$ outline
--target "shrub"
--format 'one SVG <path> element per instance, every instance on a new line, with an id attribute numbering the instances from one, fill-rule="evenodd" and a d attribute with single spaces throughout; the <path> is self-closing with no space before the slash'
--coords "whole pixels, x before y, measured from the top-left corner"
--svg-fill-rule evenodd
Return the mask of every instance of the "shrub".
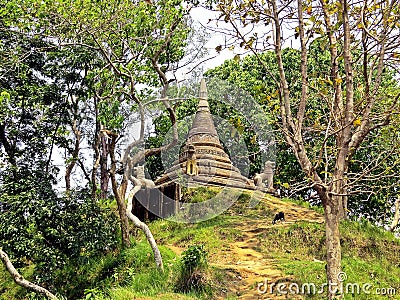
<path id="1" fill-rule="evenodd" d="M 66 195 L 60 195 L 53 189 L 51 177 L 42 172 L 23 169 L 18 169 L 1 178 L 3 184 L 0 188 L 0 202 L 6 205 L 7 210 L 0 214 L 0 247 L 7 251 L 17 268 L 31 264 L 35 264 L 34 280 L 40 284 L 44 285 L 53 291 L 58 291 L 55 282 L 54 274 L 68 263 L 83 264 L 90 258 L 115 249 L 117 245 L 117 234 L 118 222 L 116 216 L 110 211 L 102 208 L 90 197 L 90 193 L 86 190 L 74 191 Z"/>
<path id="2" fill-rule="evenodd" d="M 210 291 L 206 273 L 207 273 L 208 264 L 207 261 L 207 253 L 205 250 L 203 245 L 191 245 L 187 250 L 182 253 L 181 272 L 176 286 L 176 290 L 182 292 L 192 292 L 209 293 Z"/>

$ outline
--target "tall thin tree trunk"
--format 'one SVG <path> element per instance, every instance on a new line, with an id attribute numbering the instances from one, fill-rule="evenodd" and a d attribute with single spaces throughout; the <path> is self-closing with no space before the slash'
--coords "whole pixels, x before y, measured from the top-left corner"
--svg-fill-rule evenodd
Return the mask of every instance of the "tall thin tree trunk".
<path id="1" fill-rule="evenodd" d="M 327 265 L 326 272 L 327 270 L 328 290 L 328 299 L 336 299 L 340 298 L 341 284 L 341 248 L 340 239 L 339 224 L 340 220 L 339 215 L 339 201 L 340 196 L 328 196 L 326 200 L 324 212 L 325 219 L 326 235 L 326 239 Z"/>
<path id="2" fill-rule="evenodd" d="M 94 101 L 95 115 L 95 130 L 93 138 L 93 147 L 92 145 L 94 152 L 94 161 L 91 174 L 91 192 L 92 200 L 95 201 L 97 197 L 97 172 L 100 162 L 100 133 L 99 135 L 100 129 L 100 124 L 98 120 L 98 113 L 97 100 L 95 97 Z"/>
<path id="3" fill-rule="evenodd" d="M 130 247 L 131 243 L 130 243 L 129 222 L 128 218 L 126 214 L 126 205 L 124 199 L 119 196 L 118 189 L 114 172 L 110 172 L 111 181 L 112 187 L 113 192 L 116 199 L 120 221 L 121 231 L 122 243 L 124 247 Z"/>
<path id="4" fill-rule="evenodd" d="M 116 165 L 115 152 L 116 138 L 113 134 L 111 142 L 109 145 L 109 151 L 111 159 L 110 175 L 113 193 L 115 197 L 117 203 L 121 229 L 122 243 L 124 247 L 130 247 L 129 221 L 128 217 L 126 213 L 126 208 L 125 199 L 121 197 L 118 187 L 115 172 L 116 174 Z"/>
<path id="5" fill-rule="evenodd" d="M 71 179 L 70 179 L 72 171 L 75 166 L 78 159 L 78 157 L 80 149 L 80 144 L 81 134 L 77 127 L 76 122 L 76 120 L 73 120 L 73 124 L 72 127 L 75 137 L 75 143 L 73 151 L 71 157 L 71 162 L 67 165 L 65 175 L 66 190 L 70 192 L 71 186 Z"/>
<path id="6" fill-rule="evenodd" d="M 120 184 L 118 191 L 120 196 L 122 199 L 126 199 L 126 193 L 128 185 L 128 183 L 129 183 L 127 178 L 125 177 L 127 176 L 123 176 L 123 177 Z"/>
<path id="7" fill-rule="evenodd" d="M 100 198 L 102 199 L 106 199 L 107 197 L 109 178 L 108 165 L 107 161 L 108 159 L 109 149 L 109 145 L 107 141 L 107 139 L 104 135 L 102 136 L 101 137 L 101 144 L 100 165 Z"/>

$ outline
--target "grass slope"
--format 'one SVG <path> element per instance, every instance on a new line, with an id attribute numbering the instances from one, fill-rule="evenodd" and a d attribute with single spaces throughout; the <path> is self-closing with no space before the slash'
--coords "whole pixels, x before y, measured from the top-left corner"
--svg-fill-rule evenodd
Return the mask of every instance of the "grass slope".
<path id="1" fill-rule="evenodd" d="M 116 253 L 110 253 L 103 257 L 79 265 L 69 266 L 59 272 L 60 284 L 70 294 L 69 299 L 178 299 L 257 299 L 257 284 L 267 278 L 269 283 L 296 284 L 300 287 L 305 283 L 315 284 L 316 290 L 301 296 L 310 299 L 325 299 L 324 294 L 318 294 L 318 290 L 325 280 L 324 223 L 312 222 L 312 219 L 321 220 L 319 212 L 286 200 L 282 202 L 269 196 L 252 208 L 250 197 L 245 194 L 226 212 L 212 219 L 199 223 L 191 224 L 177 223 L 166 220 L 159 220 L 151 223 L 150 227 L 161 249 L 166 271 L 161 275 L 155 268 L 150 248 L 141 232 L 135 229 L 135 243 L 132 248 Z M 366 291 L 351 290 L 350 285 L 344 299 L 400 299 L 400 242 L 391 234 L 364 222 L 345 221 L 341 223 L 342 262 L 347 278 L 343 284 L 357 284 Z M 181 294 L 173 291 L 180 269 L 179 254 L 193 244 L 203 244 L 208 253 L 209 269 L 206 275 L 214 294 L 201 293 Z M 5 271 L 0 266 L 0 300 L 19 299 L 34 299 L 34 297 L 15 285 Z M 288 219 L 286 223 L 273 226 L 270 221 L 278 210 L 283 210 Z M 258 295 L 274 299 L 286 299 L 278 294 L 275 286 L 272 294 Z M 276 274 L 268 278 L 268 272 L 263 273 L 261 268 L 270 269 Z M 33 271 L 32 266 L 23 271 L 29 279 Z M 393 293 L 395 289 L 398 295 L 377 295 L 378 292 Z M 254 270 L 250 267 L 254 259 Z"/>

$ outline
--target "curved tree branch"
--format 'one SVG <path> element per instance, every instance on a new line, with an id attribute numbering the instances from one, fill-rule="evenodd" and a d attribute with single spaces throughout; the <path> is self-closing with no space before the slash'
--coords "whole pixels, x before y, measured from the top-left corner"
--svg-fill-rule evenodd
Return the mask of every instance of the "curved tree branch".
<path id="1" fill-rule="evenodd" d="M 56 296 L 46 289 L 31 282 L 25 279 L 15 268 L 9 258 L 7 254 L 1 249 L 0 250 L 0 258 L 2 261 L 7 270 L 13 278 L 16 283 L 17 284 L 21 286 L 32 290 L 36 292 L 44 295 L 50 299 L 58 300 Z"/>
<path id="2" fill-rule="evenodd" d="M 145 235 L 152 249 L 154 254 L 154 258 L 157 266 L 163 272 L 163 262 L 161 254 L 159 250 L 156 242 L 149 228 L 145 223 L 141 221 L 132 213 L 133 203 L 133 199 L 136 193 L 141 189 L 142 185 L 141 181 L 131 176 L 130 179 L 134 184 L 134 188 L 129 192 L 128 197 L 128 202 L 126 210 L 126 213 L 129 219 L 133 222 L 135 226 L 141 229 Z"/>

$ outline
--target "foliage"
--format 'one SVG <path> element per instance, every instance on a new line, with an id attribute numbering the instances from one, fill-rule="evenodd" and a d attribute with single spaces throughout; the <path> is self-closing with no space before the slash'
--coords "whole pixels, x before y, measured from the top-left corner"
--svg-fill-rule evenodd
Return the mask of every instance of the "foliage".
<path id="1" fill-rule="evenodd" d="M 191 291 L 202 292 L 206 292 L 209 288 L 207 282 L 206 272 L 208 264 L 207 261 L 207 253 L 205 250 L 203 245 L 192 245 L 186 250 L 182 254 L 182 264 L 180 276 L 178 278 L 176 286 L 176 290 L 186 293 Z"/>
<path id="2" fill-rule="evenodd" d="M 207 71 L 206 76 L 213 78 L 218 78 L 229 82 L 236 85 L 251 94 L 263 109 L 267 119 L 271 122 L 274 130 L 277 148 L 276 153 L 276 169 L 274 179 L 276 186 L 280 188 L 286 196 L 291 190 L 291 185 L 303 181 L 304 175 L 290 147 L 285 143 L 283 135 L 280 133 L 278 124 L 279 120 L 280 108 L 279 99 L 278 72 L 275 55 L 272 51 L 266 51 L 258 56 L 250 55 L 238 61 L 237 59 L 226 60 L 222 65 Z M 300 75 L 299 70 L 300 59 L 298 50 L 287 48 L 283 52 L 283 56 L 285 69 L 288 73 L 288 83 L 295 88 L 293 93 L 299 93 L 301 89 L 298 80 Z M 270 68 L 267 74 L 263 65 L 259 63 L 258 59 L 262 60 Z M 305 197 L 305 194 L 299 193 L 300 196 Z"/>
<path id="3" fill-rule="evenodd" d="M 106 194 L 111 171 L 116 163 L 115 155 L 116 143 L 123 140 L 118 137 L 111 143 L 101 129 L 107 129 L 115 138 L 132 124 L 132 119 L 144 99 L 154 93 L 154 89 L 169 83 L 162 75 L 184 55 L 185 41 L 189 30 L 186 26 L 187 12 L 180 1 L 157 1 L 154 5 L 141 1 L 65 1 L 36 3 L 38 1 L 25 0 L 21 1 L 9 1 L 0 7 L 0 32 L 2 39 L 0 46 L 1 113 L 0 120 L 0 155 L 6 159 L 7 168 L 4 182 L 11 185 L 20 178 L 20 167 L 24 166 L 33 174 L 39 173 L 44 185 L 22 199 L 2 199 L 1 208 L 25 201 L 43 188 L 46 197 L 39 195 L 37 202 L 50 212 L 39 219 L 51 228 L 45 230 L 52 240 L 47 245 L 49 236 L 39 233 L 33 244 L 32 251 L 38 248 L 53 254 L 53 247 L 65 255 L 57 260 L 62 264 L 67 254 L 72 258 L 91 255 L 114 247 L 114 218 L 106 221 L 96 203 L 97 173 L 100 164 L 101 190 Z M 79 166 L 86 180 L 92 186 L 92 196 L 77 196 L 70 192 L 70 178 L 75 166 Z M 60 170 L 53 165 L 54 159 L 59 160 L 58 150 L 65 153 L 66 165 L 65 177 L 67 192 L 65 197 L 56 195 L 51 185 L 55 185 L 55 176 Z M 123 200 L 118 202 L 124 240 L 129 242 L 127 223 Z M 87 217 L 94 227 L 104 223 L 103 230 L 96 231 L 82 221 Z M 83 163 L 83 158 L 91 154 L 93 148 L 93 165 Z M 49 264 L 41 274 L 50 276 L 53 266 Z M 85 231 L 98 241 L 98 245 L 85 235 Z M 81 243 L 89 242 L 86 248 L 74 240 L 79 237 Z M 22 190 L 27 190 L 30 183 L 23 182 Z M 109 157 L 114 165 L 108 168 Z M 71 237 L 67 234 L 72 230 L 66 225 L 73 226 Z M 37 269 L 46 267 L 38 262 Z M 92 146 L 84 150 L 82 144 Z M 84 186 L 84 182 L 80 180 L 77 185 Z M 113 245 L 101 245 L 105 241 Z M 52 257 L 50 261 L 55 262 L 57 257 Z M 35 235 L 36 225 L 32 225 Z M 24 220 L 16 218 L 20 223 Z"/>
<path id="4" fill-rule="evenodd" d="M 66 119 L 68 106 L 65 97 L 61 97 L 61 88 L 56 82 L 56 78 L 50 70 L 58 63 L 51 59 L 53 52 L 50 43 L 36 37 L 27 37 L 19 33 L 11 32 L 6 28 L 0 26 L 0 36 L 2 41 L 10 46 L 6 48 L 0 44 L 0 90 L 3 96 L 0 102 L 1 109 L 0 124 L 0 141 L 1 149 L 0 156 L 10 165 L 34 165 L 39 168 L 50 169 L 50 161 L 46 157 L 52 150 L 54 143 L 65 141 L 65 136 L 58 134 L 67 121 Z M 39 49 L 51 49 L 43 52 Z M 16 60 L 15 65 L 11 63 Z M 20 60 L 21 56 L 25 59 Z"/>
<path id="5" fill-rule="evenodd" d="M 102 97 L 99 106 L 99 116 L 101 123 L 111 130 L 120 131 L 122 126 L 123 117 L 129 109 L 135 109 L 135 101 L 148 97 L 151 92 L 150 87 L 160 87 L 159 69 L 164 72 L 169 69 L 172 63 L 179 61 L 184 54 L 185 41 L 189 30 L 185 25 L 186 12 L 180 1 L 162 0 L 150 5 L 146 2 L 118 1 L 70 1 L 46 2 L 39 5 L 32 5 L 30 0 L 25 1 L 13 1 L 7 6 L 1 9 L 0 13 L 7 22 L 25 31 L 38 31 L 41 35 L 54 37 L 54 41 L 61 47 L 73 48 L 85 48 L 93 52 L 95 57 L 101 57 L 104 63 L 91 69 L 88 74 L 94 84 L 92 88 L 97 96 Z M 135 87 L 140 84 L 145 84 L 147 88 Z M 24 7 L 31 7 L 25 12 Z M 18 18 L 13 14 L 18 11 Z M 121 103 L 128 103 L 124 107 Z"/>
<path id="6" fill-rule="evenodd" d="M 274 179 L 275 185 L 283 191 L 283 195 L 297 196 L 314 204 L 321 204 L 320 200 L 315 198 L 315 194 L 305 187 L 305 174 L 301 168 L 293 151 L 287 144 L 279 129 L 280 116 L 278 76 L 275 54 L 270 50 L 256 55 L 249 55 L 240 60 L 227 60 L 220 66 L 208 71 L 206 75 L 210 77 L 216 77 L 236 84 L 250 93 L 259 103 L 263 107 L 268 118 L 273 121 L 273 125 L 276 130 L 277 147 L 276 168 Z M 351 161 L 349 173 L 353 179 L 367 170 L 371 171 L 353 186 L 348 208 L 352 216 L 364 216 L 383 224 L 387 223 L 391 216 L 391 208 L 395 199 L 396 192 L 395 188 L 397 180 L 393 176 L 393 170 L 399 164 L 398 135 L 397 117 L 392 117 L 393 124 L 383 129 L 377 129 L 363 142 Z M 328 107 L 321 97 L 321 93 L 329 94 L 333 86 L 328 82 L 330 57 L 326 41 L 321 38 L 314 41 L 309 47 L 308 60 L 308 71 L 310 83 L 312 87 L 307 105 L 304 133 L 307 149 L 312 161 L 316 161 L 324 138 L 324 129 L 329 122 L 327 114 Z M 291 94 L 295 95 L 292 105 L 295 107 L 301 91 L 300 74 L 300 51 L 290 48 L 285 48 L 282 52 L 283 62 Z M 384 75 L 383 84 L 390 93 L 395 93 L 399 88 L 396 82 L 394 73 L 388 69 Z M 335 154 L 333 139 L 328 139 L 326 156 L 332 158 Z M 326 172 L 321 166 L 319 170 L 326 178 L 330 178 L 332 174 L 330 170 L 334 167 L 331 160 Z M 268 67 L 268 74 L 264 66 L 260 64 L 259 59 Z M 354 56 L 359 55 L 359 50 L 354 50 Z M 363 78 L 357 77 L 357 81 L 361 82 Z M 374 160 L 374 167 L 370 168 Z"/>
<path id="7" fill-rule="evenodd" d="M 132 245 L 132 248 L 119 251 L 112 251 L 82 260 L 72 260 L 57 270 L 55 284 L 61 295 L 68 299 L 86 299 L 86 297 L 92 297 L 89 299 L 126 299 L 126 295 L 130 295 L 130 299 L 135 297 L 154 296 L 161 292 L 164 293 L 170 292 L 173 297 L 180 297 L 181 295 L 173 293 L 172 288 L 176 272 L 178 272 L 178 260 L 175 254 L 170 250 L 165 247 L 159 247 L 165 260 L 165 272 L 159 272 L 152 262 L 151 249 L 149 245 L 144 241 Z M 0 299 L 4 300 L 9 299 L 26 299 L 29 292 L 25 289 L 21 289 L 10 280 L 8 282 L 8 273 L 3 271 L 2 265 L 0 268 Z M 22 273 L 30 279 L 32 275 L 28 272 L 35 266 L 31 265 L 27 270 Z M 2 285 L 3 277 L 6 285 Z M 8 294 L 12 296 L 7 298 Z M 39 299 L 31 297 L 32 299 Z"/>
<path id="8" fill-rule="evenodd" d="M 198 268 L 203 268 L 207 267 L 207 254 L 204 249 L 204 245 L 192 245 L 186 250 L 182 253 L 182 261 L 184 269 L 189 273 L 193 273 L 194 270 Z"/>
<path id="9" fill-rule="evenodd" d="M 53 289 L 56 278 L 56 271 L 68 262 L 83 261 L 106 251 L 111 251 L 117 245 L 116 232 L 116 218 L 112 212 L 104 210 L 91 200 L 87 191 L 77 191 L 61 197 L 56 195 L 51 185 L 51 179 L 39 171 L 19 170 L 14 172 L 15 177 L 7 177 L 3 174 L 0 201 L 6 204 L 7 210 L 0 215 L 0 245 L 21 266 L 34 262 L 36 266 L 35 274 L 39 282 L 44 282 Z"/>
<path id="10" fill-rule="evenodd" d="M 0 103 L 2 110 L 0 121 L 0 158 L 6 163 L 1 166 L 0 183 L 0 201 L 1 205 L 0 222 L 0 246 L 8 252 L 17 266 L 23 266 L 31 263 L 35 263 L 34 282 L 43 282 L 54 290 L 54 272 L 68 261 L 73 261 L 79 258 L 84 259 L 112 249 L 116 246 L 116 220 L 112 212 L 103 210 L 92 200 L 84 189 L 62 195 L 57 193 L 54 187 L 57 183 L 56 177 L 59 171 L 52 161 L 55 146 L 69 149 L 70 143 L 67 130 L 71 107 L 67 96 L 63 94 L 67 86 L 72 86 L 74 82 L 81 80 L 72 67 L 61 70 L 64 64 L 69 58 L 60 59 L 61 55 L 72 54 L 60 51 L 48 41 L 37 36 L 25 35 L 0 25 L 0 33 L 3 42 L 10 46 L 6 49 L 0 44 L 1 70 L 0 82 L 1 96 Z"/>

